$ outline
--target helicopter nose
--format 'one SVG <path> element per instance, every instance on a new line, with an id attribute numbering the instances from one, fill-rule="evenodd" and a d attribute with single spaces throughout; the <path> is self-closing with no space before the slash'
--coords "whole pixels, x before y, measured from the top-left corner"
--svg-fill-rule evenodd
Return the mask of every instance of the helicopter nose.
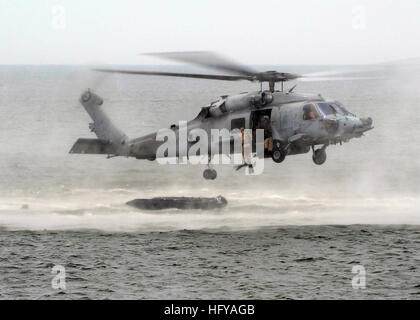
<path id="1" fill-rule="evenodd" d="M 341 121 L 340 125 L 344 133 L 356 134 L 365 132 L 366 131 L 373 129 L 373 119 L 369 117 L 367 118 L 355 118 L 351 117 L 351 118 L 347 117 L 346 119 Z"/>
<path id="2" fill-rule="evenodd" d="M 364 132 L 373 129 L 373 119 L 370 117 L 366 118 L 361 118 L 360 120 L 362 125 L 358 129 L 359 132 Z"/>
<path id="3" fill-rule="evenodd" d="M 353 117 L 345 117 L 344 119 L 340 119 L 339 123 L 340 125 L 340 132 L 346 134 L 350 134 L 355 132 L 357 128 L 361 128 L 362 127 L 362 123 L 360 119 Z"/>
<path id="4" fill-rule="evenodd" d="M 370 117 L 366 118 L 362 118 L 360 119 L 362 123 L 363 126 L 366 127 L 371 127 L 373 123 L 373 119 Z"/>

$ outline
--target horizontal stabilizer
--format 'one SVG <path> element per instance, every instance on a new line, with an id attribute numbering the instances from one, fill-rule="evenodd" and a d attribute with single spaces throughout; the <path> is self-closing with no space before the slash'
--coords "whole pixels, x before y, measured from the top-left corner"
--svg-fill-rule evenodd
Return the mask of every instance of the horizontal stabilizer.
<path id="1" fill-rule="evenodd" d="M 108 142 L 103 140 L 97 139 L 87 139 L 79 138 L 73 146 L 69 152 L 69 153 L 84 154 L 114 154 L 115 152 L 115 148 Z"/>

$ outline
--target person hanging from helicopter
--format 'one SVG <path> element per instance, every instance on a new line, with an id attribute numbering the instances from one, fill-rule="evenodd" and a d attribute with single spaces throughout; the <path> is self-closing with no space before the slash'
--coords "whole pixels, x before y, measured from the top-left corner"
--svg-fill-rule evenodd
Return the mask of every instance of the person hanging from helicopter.
<path id="1" fill-rule="evenodd" d="M 251 163 L 252 147 L 252 137 L 249 131 L 244 129 L 245 128 L 241 128 L 242 148 L 242 156 L 245 164 L 252 167 Z"/>
<path id="2" fill-rule="evenodd" d="M 251 171 L 253 167 L 252 162 L 252 134 L 248 131 L 250 130 L 245 130 L 242 126 L 240 130 L 241 134 L 242 154 L 243 161 L 244 163 L 238 166 L 237 166 L 236 170 L 238 170 L 242 168 L 243 167 L 248 166 Z"/>

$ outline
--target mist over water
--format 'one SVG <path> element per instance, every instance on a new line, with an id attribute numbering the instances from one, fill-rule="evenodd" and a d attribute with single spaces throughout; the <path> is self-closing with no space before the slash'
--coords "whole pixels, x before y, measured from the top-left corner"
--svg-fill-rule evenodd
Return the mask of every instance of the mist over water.
<path id="1" fill-rule="evenodd" d="M 350 111 L 360 116 L 372 116 L 375 128 L 362 138 L 327 148 L 327 162 L 320 167 L 312 163 L 311 154 L 291 156 L 279 165 L 266 158 L 264 174 L 256 176 L 246 176 L 244 171 L 235 171 L 233 166 L 215 166 L 219 177 L 214 181 L 203 180 L 204 166 L 168 165 L 119 157 L 110 159 L 100 155 L 71 155 L 67 153 L 78 138 L 94 138 L 88 127 L 90 119 L 78 101 L 81 91 L 91 88 L 104 99 L 103 107 L 115 124 L 131 138 L 146 134 L 196 116 L 200 110 L 221 95 L 258 90 L 258 84 L 248 83 L 95 74 L 82 66 L 0 66 L 0 233 L 5 254 L 0 265 L 6 271 L 15 264 L 27 271 L 26 255 L 35 271 L 48 273 L 49 262 L 91 264 L 92 271 L 103 260 L 95 251 L 103 250 L 111 254 L 104 264 L 108 268 L 118 259 L 118 248 L 141 251 L 150 266 L 169 267 L 151 252 L 169 256 L 168 261 L 176 262 L 193 254 L 191 272 L 202 272 L 200 258 L 212 265 L 217 264 L 218 255 L 196 256 L 192 245 L 211 247 L 208 251 L 227 252 L 226 268 L 235 270 L 235 249 L 243 257 L 236 270 L 240 275 L 249 266 L 243 244 L 253 247 L 249 257 L 254 262 L 263 257 L 273 269 L 281 259 L 290 268 L 296 268 L 294 288 L 290 282 L 280 294 L 277 287 L 271 287 L 268 280 L 272 275 L 268 269 L 258 269 L 262 276 L 248 279 L 248 287 L 234 287 L 224 292 L 224 298 L 311 298 L 318 283 L 326 282 L 320 278 L 306 291 L 299 291 L 299 283 L 309 280 L 298 275 L 313 270 L 295 259 L 330 259 L 346 272 L 352 262 L 374 264 L 387 259 L 386 254 L 394 250 L 399 255 L 397 261 L 406 261 L 415 268 L 418 227 L 420 223 L 420 150 L 416 138 L 420 136 L 419 89 L 418 66 L 384 66 L 365 73 L 369 78 L 364 80 L 305 82 L 298 84 L 296 91 L 316 93 L 341 101 Z M 184 291 L 175 283 L 168 288 L 149 279 L 150 290 L 142 294 L 127 285 L 108 293 L 100 291 L 118 276 L 112 273 L 88 290 L 82 290 L 92 277 L 85 273 L 86 279 L 75 281 L 76 285 L 68 293 L 70 298 L 142 298 L 160 297 L 159 292 L 169 297 L 219 297 L 217 286 L 205 291 L 192 289 L 198 282 L 187 284 L 191 290 Z M 226 208 L 214 211 L 180 210 L 142 211 L 126 206 L 125 202 L 137 198 L 161 196 L 212 196 L 222 195 L 229 201 Z M 37 292 L 34 288 L 26 290 L 19 285 L 0 292 L 0 297 L 54 298 L 48 288 L 44 293 Z M 368 291 L 367 296 L 412 297 L 417 291 L 407 279 L 411 289 L 391 294 L 387 291 Z M 53 259 L 47 258 L 54 239 L 71 244 L 64 255 L 59 254 Z M 323 71 L 326 67 L 309 66 L 295 67 L 276 67 L 270 69 L 301 73 Z M 259 250 L 265 246 L 274 250 L 289 250 L 282 259 L 277 254 L 268 255 Z M 350 252 L 340 253 L 341 246 L 356 246 L 363 255 L 356 257 Z M 386 242 L 399 239 L 404 242 L 391 250 Z M 171 241 L 180 254 L 170 253 L 166 241 Z M 343 285 L 340 280 L 330 282 L 332 291 Z M 128 265 L 143 265 L 137 258 L 122 268 L 127 272 Z M 391 278 L 392 286 L 398 287 L 400 278 Z M 260 290 L 252 286 L 253 280 L 262 282 Z M 379 258 L 369 251 L 384 252 L 384 256 Z M 332 297 L 324 287 L 320 296 Z M 38 253 L 31 255 L 29 249 L 33 245 Z M 322 268 L 324 262 L 314 262 L 316 268 Z M 361 298 L 352 293 L 350 285 L 349 298 Z M 408 270 L 404 277 L 419 280 L 411 275 Z M 104 234 L 111 237 L 101 244 Z M 191 245 L 183 248 L 185 238 Z M 186 282 L 182 275 L 176 283 Z M 342 230 L 328 225 L 342 225 Z M 320 235 L 328 239 L 319 242 Z M 377 224 L 399 226 L 381 227 Z M 89 245 L 83 249 L 87 237 Z M 296 247 L 287 249 L 286 243 Z M 80 256 L 70 260 L 72 254 Z M 139 280 L 133 276 L 132 284 Z M 157 241 L 162 247 L 151 244 Z M 76 264 L 72 268 L 81 271 Z M 379 237 L 381 241 L 371 244 Z M 329 252 L 332 258 L 324 256 Z"/>

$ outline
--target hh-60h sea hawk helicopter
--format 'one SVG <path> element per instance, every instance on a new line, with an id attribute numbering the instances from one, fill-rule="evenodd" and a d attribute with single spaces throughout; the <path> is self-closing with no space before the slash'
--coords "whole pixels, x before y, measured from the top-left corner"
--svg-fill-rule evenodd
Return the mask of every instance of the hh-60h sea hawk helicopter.
<path id="1" fill-rule="evenodd" d="M 326 149 L 328 145 L 345 142 L 355 137 L 361 137 L 364 132 L 373 129 L 371 118 L 359 118 L 350 112 L 338 101 L 325 100 L 321 95 L 309 95 L 292 92 L 295 86 L 285 92 L 283 84 L 287 81 L 302 79 L 309 79 L 314 76 L 319 78 L 320 74 L 302 75 L 272 71 L 258 72 L 230 61 L 211 52 L 175 52 L 151 54 L 152 55 L 181 62 L 187 62 L 230 73 L 235 75 L 201 74 L 102 69 L 95 71 L 136 75 L 183 77 L 231 81 L 244 80 L 260 82 L 260 90 L 222 97 L 201 110 L 197 117 L 187 123 L 188 133 L 198 129 L 204 129 L 210 137 L 211 129 L 243 130 L 247 129 L 254 133 L 258 129 L 264 129 L 264 158 L 271 157 L 274 162 L 281 163 L 286 156 L 307 153 L 312 149 L 313 153 L 312 158 L 315 164 L 320 165 L 326 161 Z M 165 142 L 157 140 L 157 132 L 130 140 L 122 131 L 115 127 L 100 107 L 104 100 L 89 90 L 82 94 L 80 101 L 93 120 L 90 127 L 99 139 L 78 139 L 69 153 L 94 154 L 106 154 L 110 156 L 123 156 L 141 159 L 156 160 L 158 147 Z M 203 174 L 205 179 L 215 179 L 217 174 L 210 164 Z M 174 131 L 177 140 L 179 140 L 179 126 L 174 125 L 169 129 Z M 269 90 L 263 90 L 262 85 L 265 81 L 269 83 Z M 281 82 L 281 90 L 274 90 L 277 82 Z M 176 157 L 185 156 L 177 148 Z M 188 141 L 187 150 L 195 143 Z M 252 150 L 257 149 L 253 140 Z M 230 154 L 235 151 L 231 147 Z"/>

